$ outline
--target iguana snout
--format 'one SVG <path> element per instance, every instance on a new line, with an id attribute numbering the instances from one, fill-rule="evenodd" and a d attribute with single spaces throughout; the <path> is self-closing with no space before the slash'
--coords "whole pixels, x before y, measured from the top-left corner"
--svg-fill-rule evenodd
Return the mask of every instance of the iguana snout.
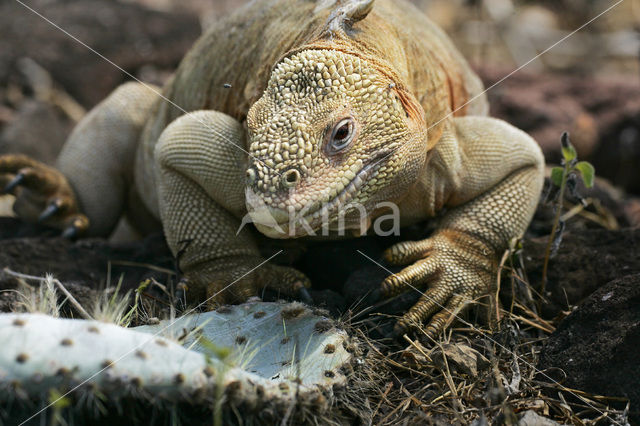
<path id="1" fill-rule="evenodd" d="M 273 238 L 299 237 L 317 231 L 324 226 L 334 228 L 339 221 L 344 228 L 358 227 L 373 211 L 377 202 L 386 201 L 401 194 L 415 178 L 426 157 L 426 145 L 423 128 L 415 123 L 403 104 L 395 83 L 383 72 L 362 58 L 334 50 L 306 50 L 286 57 L 275 66 L 263 96 L 249 109 L 248 118 L 250 166 L 247 171 L 246 192 L 247 210 L 260 231 Z"/>

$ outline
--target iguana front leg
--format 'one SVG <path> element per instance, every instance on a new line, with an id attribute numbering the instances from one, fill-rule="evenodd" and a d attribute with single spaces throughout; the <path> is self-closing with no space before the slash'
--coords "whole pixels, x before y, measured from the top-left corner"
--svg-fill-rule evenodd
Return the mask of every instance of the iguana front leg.
<path id="1" fill-rule="evenodd" d="M 479 117 L 456 118 L 453 131 L 443 137 L 438 147 L 424 183 L 429 192 L 425 199 L 427 209 L 432 209 L 437 199 L 445 200 L 445 207 L 449 208 L 433 236 L 425 240 L 399 243 L 386 251 L 385 256 L 388 262 L 395 265 L 410 265 L 397 274 L 390 276 L 382 283 L 382 295 L 391 296 L 412 288 L 428 286 L 420 300 L 397 322 L 395 332 L 400 333 L 412 325 L 424 320 L 430 319 L 425 331 L 430 337 L 435 337 L 466 302 L 489 293 L 494 286 L 499 258 L 508 246 L 510 240 L 523 234 L 535 210 L 543 182 L 543 157 L 536 143 L 523 132 L 498 120 Z M 445 189 L 439 194 L 437 188 L 443 188 L 441 179 L 445 179 Z"/>
<path id="2" fill-rule="evenodd" d="M 197 111 L 178 118 L 164 130 L 155 149 L 156 170 L 159 189 L 160 212 L 167 241 L 189 281 L 189 295 L 191 300 L 199 302 L 206 300 L 210 306 L 223 303 L 240 302 L 260 293 L 265 286 L 289 295 L 296 295 L 309 285 L 308 279 L 301 273 L 293 269 L 264 263 L 250 230 L 246 228 L 236 235 L 240 225 L 240 218 L 246 213 L 244 193 L 246 158 L 244 129 L 236 120 L 224 114 L 213 111 Z"/>

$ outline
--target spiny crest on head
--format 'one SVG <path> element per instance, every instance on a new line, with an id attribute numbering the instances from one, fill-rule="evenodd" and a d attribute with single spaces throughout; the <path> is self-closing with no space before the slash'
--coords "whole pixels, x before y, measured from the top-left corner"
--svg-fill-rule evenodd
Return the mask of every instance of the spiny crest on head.
<path id="1" fill-rule="evenodd" d="M 363 96 L 369 92 L 375 92 L 374 80 L 376 73 L 367 63 L 354 56 L 333 50 L 307 50 L 285 58 L 277 66 L 272 74 L 269 86 L 272 90 L 271 94 L 278 105 L 291 105 L 297 102 L 302 98 L 308 101 L 319 102 L 337 97 L 352 96 Z"/>

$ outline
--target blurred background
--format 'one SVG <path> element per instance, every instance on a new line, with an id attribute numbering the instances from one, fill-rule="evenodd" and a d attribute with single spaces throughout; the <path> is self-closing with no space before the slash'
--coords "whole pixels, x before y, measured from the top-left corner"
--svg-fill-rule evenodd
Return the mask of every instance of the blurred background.
<path id="1" fill-rule="evenodd" d="M 528 62 L 539 53 L 586 23 L 603 11 L 616 4 L 617 0 L 409 0 L 446 31 L 469 60 L 478 65 L 493 64 L 519 66 Z M 553 70 L 570 70 L 601 73 L 620 71 L 639 73 L 638 54 L 640 47 L 638 32 L 640 21 L 640 3 L 636 0 L 624 0 L 609 11 L 542 57 L 533 61 L 527 68 L 532 71 Z M 202 26 L 205 27 L 223 15 L 248 2 L 248 0 L 128 0 L 159 10 L 171 11 L 188 10 L 199 16 Z"/>
<path id="2" fill-rule="evenodd" d="M 402 383 L 393 390 L 387 387 L 376 409 L 377 421 L 426 423 L 420 400 L 428 401 L 440 413 L 452 404 L 458 417 L 460 401 L 483 416 L 485 405 L 501 416 L 509 409 L 534 409 L 564 417 L 561 423 L 587 424 L 583 398 L 574 414 L 556 386 L 552 393 L 563 400 L 542 399 L 539 380 L 525 385 L 541 342 L 539 330 L 547 331 L 590 294 L 601 286 L 578 316 L 569 315 L 540 368 L 551 372 L 564 367 L 563 385 L 601 395 L 629 395 L 638 420 L 637 351 L 637 292 L 630 291 L 640 281 L 640 231 L 628 229 L 640 225 L 640 0 L 411 0 L 446 31 L 486 84 L 493 114 L 530 133 L 542 147 L 549 164 L 559 161 L 561 133 L 569 131 L 580 158 L 596 165 L 597 185 L 587 196 L 591 204 L 583 209 L 576 196 L 564 197 L 566 227 L 558 256 L 551 262 L 543 320 L 530 310 L 519 316 L 517 328 L 509 322 L 495 337 L 523 355 L 519 368 L 507 352 L 499 351 L 501 376 L 488 375 L 490 382 L 469 381 L 466 374 L 455 385 L 462 398 L 444 398 L 444 375 L 435 377 L 427 386 L 394 360 L 406 363 L 408 351 L 394 353 L 389 384 Z M 134 77 L 161 86 L 173 72 L 188 49 L 207 27 L 245 4 L 249 0 L 0 0 L 0 153 L 24 153 L 51 165 L 72 128 L 89 110 L 122 83 Z M 38 276 L 46 270 L 60 279 L 84 306 L 92 306 L 111 276 L 123 278 L 122 290 L 136 289 L 147 278 L 167 283 L 166 274 L 145 267 L 151 264 L 174 270 L 175 263 L 160 234 L 131 245 L 117 245 L 95 240 L 74 243 L 61 239 L 21 238 L 55 233 L 50 230 L 32 229 L 11 218 L 11 196 L 0 196 L 0 267 Z M 386 274 L 353 249 L 363 249 L 377 258 L 387 243 L 369 238 L 338 247 L 317 245 L 301 258 L 285 258 L 284 263 L 296 261 L 314 283 L 314 301 L 350 318 L 350 307 L 357 307 L 365 293 L 382 280 Z M 541 282 L 547 237 L 556 211 L 550 203 L 541 203 L 524 242 L 523 264 L 510 266 L 511 285 L 503 286 L 508 298 L 516 276 L 536 290 Z M 24 302 L 18 297 L 16 281 L 0 270 L 0 311 L 11 311 Z M 401 313 L 416 300 L 412 295 L 380 309 L 384 315 Z M 497 396 L 494 381 L 521 388 L 519 396 L 512 393 Z M 163 301 L 164 295 L 155 293 L 143 302 Z M 356 317 L 355 326 L 377 328 Z M 473 336 L 478 347 L 491 345 Z M 417 416 L 408 418 L 410 403 Z M 607 399 L 598 396 L 598 405 Z"/>
<path id="3" fill-rule="evenodd" d="M 488 91 L 493 113 L 528 132 L 541 144 L 549 162 L 558 161 L 560 133 L 568 130 L 581 158 L 594 162 L 598 176 L 607 178 L 623 190 L 640 195 L 640 0 L 586 0 L 411 0 L 445 30 L 489 87 L 519 67 L 525 67 Z M 126 72 L 150 83 L 162 84 L 175 68 L 185 52 L 206 27 L 248 2 L 241 0 L 25 0 L 25 4 L 121 67 L 117 68 L 14 0 L 0 0 L 0 153 L 23 152 L 51 164 L 73 125 L 92 107 L 118 85 L 130 78 Z M 613 5 L 612 9 L 541 56 L 536 56 Z"/>

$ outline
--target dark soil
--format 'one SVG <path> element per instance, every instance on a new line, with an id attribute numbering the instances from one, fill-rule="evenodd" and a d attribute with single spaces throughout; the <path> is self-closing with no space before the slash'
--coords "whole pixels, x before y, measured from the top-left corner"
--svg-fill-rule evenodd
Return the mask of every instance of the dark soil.
<path id="1" fill-rule="evenodd" d="M 23 224 L 16 219 L 8 218 L 0 218 L 0 286 L 0 290 L 11 290 L 17 288 L 17 279 L 6 272 L 4 268 L 19 273 L 41 277 L 49 273 L 62 282 L 83 306 L 92 307 L 98 294 L 93 290 L 105 289 L 108 280 L 114 287 L 122 277 L 122 293 L 137 288 L 142 281 L 148 278 L 154 278 L 163 284 L 168 282 L 167 274 L 148 267 L 153 265 L 173 271 L 174 262 L 162 235 L 152 235 L 139 242 L 124 244 L 110 244 L 100 239 L 89 239 L 72 242 L 60 237 L 35 236 L 53 232 L 44 228 Z M 15 304 L 19 300 L 14 292 L 0 292 L 0 311 L 9 311 L 15 308 Z M 12 234 L 22 236 L 18 238 L 11 238 Z"/>
<path id="2" fill-rule="evenodd" d="M 553 318 L 562 311 L 566 311 L 579 304 L 592 293 L 612 280 L 628 274 L 640 273 L 640 229 L 625 229 L 614 231 L 599 229 L 586 232 L 566 232 L 557 255 L 550 262 L 546 297 L 548 302 L 543 305 L 542 314 L 544 318 Z M 541 283 L 542 268 L 547 237 L 524 240 L 524 261 L 530 283 Z"/>
<path id="3" fill-rule="evenodd" d="M 540 356 L 538 367 L 553 376 L 565 386 L 600 395 L 624 397 L 631 400 L 630 411 L 630 420 L 640 424 L 640 356 L 638 350 L 640 346 L 640 274 L 634 274 L 613 280 L 596 291 L 562 322 L 548 340 Z"/>

